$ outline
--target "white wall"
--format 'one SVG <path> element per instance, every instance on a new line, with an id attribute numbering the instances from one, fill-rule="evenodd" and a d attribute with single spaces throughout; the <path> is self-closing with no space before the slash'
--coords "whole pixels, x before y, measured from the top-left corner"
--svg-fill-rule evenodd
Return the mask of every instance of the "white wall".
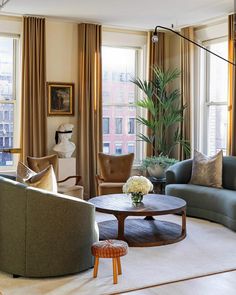
<path id="1" fill-rule="evenodd" d="M 47 20 L 46 23 L 46 78 L 47 82 L 71 82 L 75 83 L 75 115 L 78 107 L 78 47 L 77 43 L 78 39 L 78 30 L 77 32 L 78 25 L 75 23 L 60 22 L 51 20 Z M 74 125 L 72 140 L 77 145 L 76 137 L 77 131 L 77 115 L 73 116 L 49 116 L 47 119 L 47 125 L 48 153 L 52 153 L 52 148 L 55 144 L 55 132 L 58 126 L 63 123 L 70 123 Z"/>
<path id="2" fill-rule="evenodd" d="M 206 26 L 200 26 L 200 27 L 195 29 L 195 40 L 198 40 L 199 42 L 203 42 L 203 41 L 215 39 L 223 36 L 227 36 L 228 34 L 228 26 L 227 19 L 226 19 L 216 23 L 210 24 Z"/>
<path id="3" fill-rule="evenodd" d="M 0 16 L 0 33 L 9 34 L 14 34 L 21 35 L 22 33 L 22 18 L 20 17 L 16 17 Z"/>

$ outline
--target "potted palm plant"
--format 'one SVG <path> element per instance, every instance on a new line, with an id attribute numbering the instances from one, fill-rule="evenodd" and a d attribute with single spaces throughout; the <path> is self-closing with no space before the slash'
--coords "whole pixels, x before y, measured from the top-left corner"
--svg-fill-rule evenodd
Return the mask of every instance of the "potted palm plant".
<path id="1" fill-rule="evenodd" d="M 186 154 L 190 154 L 190 146 L 188 141 L 184 140 L 178 127 L 179 123 L 183 121 L 183 113 L 187 105 L 181 106 L 180 103 L 180 93 L 179 89 L 171 89 L 171 83 L 179 77 L 180 73 L 178 69 L 163 71 L 157 66 L 153 66 L 153 79 L 150 81 L 142 80 L 138 78 L 131 79 L 131 82 L 138 86 L 139 89 L 143 92 L 144 97 L 136 102 L 137 106 L 147 110 L 148 112 L 148 118 L 140 115 L 137 119 L 138 123 L 147 127 L 147 134 L 142 133 L 138 134 L 138 138 L 152 145 L 153 151 L 153 157 L 145 158 L 142 165 L 149 171 L 149 174 L 159 174 L 150 176 L 160 177 L 168 167 L 177 161 L 169 158 L 175 146 L 180 145 L 182 146 Z M 173 134 L 172 138 L 169 137 Z M 173 127 L 175 130 L 173 133 Z"/>

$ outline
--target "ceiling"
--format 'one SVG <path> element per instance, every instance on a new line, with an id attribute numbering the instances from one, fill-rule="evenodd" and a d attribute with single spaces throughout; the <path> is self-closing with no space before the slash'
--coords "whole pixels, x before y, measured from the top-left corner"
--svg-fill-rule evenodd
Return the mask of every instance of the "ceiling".
<path id="1" fill-rule="evenodd" d="M 85 22 L 99 23 L 104 25 L 121 27 L 145 29 L 151 29 L 156 25 L 169 26 L 174 23 L 174 27 L 181 27 L 189 25 L 198 24 L 214 19 L 223 17 L 234 11 L 234 0 L 148 0 L 144 1 L 136 0 L 10 0 L 1 11 L 2 14 L 6 13 L 19 15 L 24 14 L 62 18 Z"/>

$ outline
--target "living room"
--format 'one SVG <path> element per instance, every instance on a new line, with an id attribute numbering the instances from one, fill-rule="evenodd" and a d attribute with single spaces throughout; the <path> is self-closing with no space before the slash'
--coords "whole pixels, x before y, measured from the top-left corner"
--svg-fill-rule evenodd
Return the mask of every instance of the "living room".
<path id="1" fill-rule="evenodd" d="M 204 0 L 184 1 L 114 2 L 103 0 L 96 3 L 89 0 L 29 1 L 0 0 L 0 216 L 0 294 L 160 294 L 235 294 L 236 260 L 233 254 L 236 243 L 236 112 L 235 78 L 236 61 L 235 4 L 233 0 Z"/>

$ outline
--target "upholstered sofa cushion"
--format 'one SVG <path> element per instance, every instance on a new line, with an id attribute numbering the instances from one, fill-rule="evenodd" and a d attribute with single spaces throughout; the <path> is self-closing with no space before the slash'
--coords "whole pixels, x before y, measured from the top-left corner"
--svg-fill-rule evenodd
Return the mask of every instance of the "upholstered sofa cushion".
<path id="1" fill-rule="evenodd" d="M 231 190 L 235 190 L 236 192 L 236 157 L 232 157 L 224 157 L 223 160 L 223 187 L 228 189 Z"/>
<path id="2" fill-rule="evenodd" d="M 114 194 L 119 194 L 123 193 L 122 189 L 124 184 L 126 183 L 122 182 L 122 183 L 117 182 L 112 183 L 106 182 L 108 183 L 100 183 L 99 186 L 99 195 Z"/>
<path id="3" fill-rule="evenodd" d="M 169 168 L 166 173 L 166 182 L 167 184 L 165 190 L 166 194 L 183 198 L 187 203 L 187 214 L 191 216 L 203 218 L 218 222 L 236 231 L 236 157 L 231 156 L 223 157 L 223 168 L 222 183 L 223 188 L 221 189 L 190 184 L 188 183 L 191 177 L 192 165 L 192 160 L 185 160 L 174 165 Z"/>
<path id="4" fill-rule="evenodd" d="M 193 216 L 204 218 L 211 220 L 213 220 L 226 225 L 235 230 L 236 230 L 236 191 L 231 190 L 214 188 L 189 184 L 170 184 L 166 186 L 166 194 L 182 198 L 187 202 L 187 214 Z"/>

